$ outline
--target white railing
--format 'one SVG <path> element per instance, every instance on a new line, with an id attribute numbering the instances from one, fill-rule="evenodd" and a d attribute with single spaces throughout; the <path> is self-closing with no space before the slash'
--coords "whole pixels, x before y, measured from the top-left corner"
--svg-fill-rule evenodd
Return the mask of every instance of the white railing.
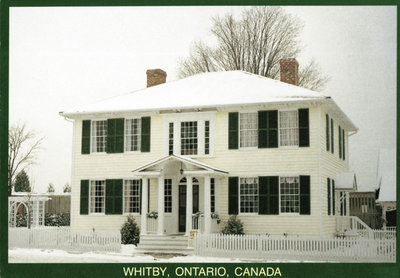
<path id="1" fill-rule="evenodd" d="M 9 228 L 9 237 L 8 239 L 9 247 L 30 248 L 45 248 L 84 251 L 103 251 L 120 252 L 121 246 L 121 235 L 119 231 L 113 232 L 108 232 L 101 231 L 97 232 L 89 231 L 74 231 L 66 227 L 47 227 L 45 228 L 34 228 L 30 229 L 24 228 Z"/>
<path id="2" fill-rule="evenodd" d="M 157 233 L 158 229 L 158 219 L 152 218 L 147 218 L 147 233 L 152 234 Z"/>
<path id="3" fill-rule="evenodd" d="M 396 237 L 396 231 L 395 229 L 387 230 L 381 230 L 373 229 L 372 232 L 373 238 L 376 239 L 395 239 Z"/>
<path id="4" fill-rule="evenodd" d="M 336 216 L 337 232 L 338 235 L 359 235 L 371 237 L 373 236 L 372 234 L 373 230 L 365 223 L 357 217 L 355 216 Z"/>
<path id="5" fill-rule="evenodd" d="M 312 238 L 290 237 L 273 237 L 258 235 L 246 235 L 242 236 L 236 235 L 208 234 L 199 234 L 195 236 L 194 247 L 195 255 L 204 256 L 225 257 L 250 259 L 273 260 L 325 261 L 362 262 L 395 262 L 396 258 L 396 243 L 395 239 L 372 239 L 360 237 L 338 238 Z"/>

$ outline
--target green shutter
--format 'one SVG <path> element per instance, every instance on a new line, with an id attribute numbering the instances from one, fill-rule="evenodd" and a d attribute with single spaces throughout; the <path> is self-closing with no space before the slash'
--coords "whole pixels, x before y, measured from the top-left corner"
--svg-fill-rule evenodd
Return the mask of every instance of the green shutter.
<path id="1" fill-rule="evenodd" d="M 239 186 L 238 177 L 229 177 L 228 197 L 228 214 L 233 215 L 237 215 L 238 213 L 238 206 L 239 200 L 238 192 Z"/>
<path id="2" fill-rule="evenodd" d="M 277 176 L 272 176 L 267 178 L 269 178 L 269 188 L 268 186 L 269 194 L 269 201 L 268 214 L 276 215 L 279 214 L 279 177 Z"/>
<path id="3" fill-rule="evenodd" d="M 80 195 L 80 214 L 83 215 L 87 215 L 88 213 L 89 194 L 89 180 L 81 180 Z"/>
<path id="4" fill-rule="evenodd" d="M 277 109 L 272 111 L 258 111 L 258 148 L 274 148 L 278 147 L 278 113 Z"/>
<path id="5" fill-rule="evenodd" d="M 150 148 L 151 130 L 151 118 L 149 117 L 142 117 L 141 120 L 141 152 L 150 152 Z"/>
<path id="6" fill-rule="evenodd" d="M 124 121 L 123 117 L 118 119 L 108 119 L 107 122 L 107 153 L 122 153 L 124 149 Z"/>
<path id="7" fill-rule="evenodd" d="M 330 149 L 330 133 L 329 120 L 330 122 L 328 114 L 326 114 L 326 148 L 328 152 Z"/>
<path id="8" fill-rule="evenodd" d="M 327 214 L 330 215 L 331 215 L 331 191 L 330 178 L 327 178 Z"/>
<path id="9" fill-rule="evenodd" d="M 343 128 L 342 131 L 342 142 L 343 140 L 342 145 L 343 150 L 342 155 L 343 160 L 345 160 L 346 156 L 345 155 L 345 141 L 346 143 L 345 138 L 345 132 Z"/>
<path id="10" fill-rule="evenodd" d="M 334 127 L 333 120 L 332 117 L 330 123 L 331 121 L 331 152 L 334 153 Z"/>
<path id="11" fill-rule="evenodd" d="M 122 183 L 123 183 L 122 179 L 114 179 L 110 180 L 106 180 L 106 184 L 105 195 L 106 199 L 105 208 L 105 213 L 108 214 L 122 214 Z"/>
<path id="12" fill-rule="evenodd" d="M 332 196 L 333 194 L 332 199 L 333 197 L 332 202 L 332 210 L 334 216 L 336 212 L 335 199 L 336 194 L 335 193 L 335 182 L 332 178 Z"/>
<path id="13" fill-rule="evenodd" d="M 228 130 L 228 149 L 238 149 L 239 128 L 239 116 L 238 112 L 231 112 L 229 113 Z"/>
<path id="14" fill-rule="evenodd" d="M 91 121 L 89 120 L 83 120 L 82 123 L 82 134 L 81 149 L 81 153 L 84 154 L 90 154 L 90 145 L 91 127 Z"/>
<path id="15" fill-rule="evenodd" d="M 269 181 L 268 177 L 259 177 L 259 209 L 258 213 L 261 215 L 268 214 L 269 201 L 268 186 Z"/>
<path id="16" fill-rule="evenodd" d="M 309 215 L 310 215 L 310 176 L 300 176 L 300 214 Z"/>
<path id="17" fill-rule="evenodd" d="M 299 109 L 298 112 L 298 118 L 299 124 L 298 122 L 299 130 L 299 147 L 308 147 L 310 146 L 309 133 L 309 109 Z"/>
<path id="18" fill-rule="evenodd" d="M 342 127 L 338 126 L 338 135 L 339 151 L 339 157 L 341 160 L 342 156 L 342 140 L 341 136 L 342 136 L 341 128 Z"/>

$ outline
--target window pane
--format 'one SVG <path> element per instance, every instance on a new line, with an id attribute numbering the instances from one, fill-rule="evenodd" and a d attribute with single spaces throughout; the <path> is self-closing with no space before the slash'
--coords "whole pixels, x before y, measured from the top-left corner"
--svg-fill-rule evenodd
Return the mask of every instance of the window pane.
<path id="1" fill-rule="evenodd" d="M 248 147 L 257 147 L 258 145 L 258 114 L 256 113 L 240 113 L 240 146 L 241 148 Z"/>
<path id="2" fill-rule="evenodd" d="M 172 179 L 165 179 L 164 182 L 164 210 L 167 214 L 168 213 L 172 212 Z"/>
<path id="3" fill-rule="evenodd" d="M 299 181 L 299 177 L 281 177 L 280 180 L 280 205 L 281 213 L 299 213 L 300 211 L 299 201 L 300 201 Z"/>
<path id="4" fill-rule="evenodd" d="M 198 143 L 197 134 L 197 124 L 196 120 L 191 122 L 181 122 L 181 155 L 197 155 L 197 147 Z"/>
<path id="5" fill-rule="evenodd" d="M 240 212 L 243 213 L 257 213 L 258 211 L 258 178 L 240 178 Z"/>
<path id="6" fill-rule="evenodd" d="M 135 119 L 126 119 L 125 124 L 125 151 L 140 151 L 141 139 L 141 121 L 140 117 Z"/>
<path id="7" fill-rule="evenodd" d="M 104 205 L 105 201 L 104 199 L 105 181 L 103 180 L 98 180 L 96 181 L 91 181 L 90 188 L 90 212 L 93 213 L 104 213 Z"/>
<path id="8" fill-rule="evenodd" d="M 107 136 L 107 123 L 106 119 L 101 121 L 92 121 L 91 143 L 92 149 L 91 147 L 91 152 L 95 153 L 96 152 L 105 152 L 106 150 Z"/>
<path id="9" fill-rule="evenodd" d="M 279 126 L 280 142 L 280 146 L 298 146 L 298 112 L 299 111 L 296 110 L 292 111 L 280 111 L 279 114 Z"/>
<path id="10" fill-rule="evenodd" d="M 124 212 L 127 213 L 140 213 L 140 180 L 125 180 L 124 183 Z"/>

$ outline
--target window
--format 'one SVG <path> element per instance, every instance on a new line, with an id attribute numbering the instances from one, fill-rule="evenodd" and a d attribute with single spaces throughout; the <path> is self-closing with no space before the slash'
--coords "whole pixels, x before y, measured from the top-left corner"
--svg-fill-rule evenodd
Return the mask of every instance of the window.
<path id="1" fill-rule="evenodd" d="M 205 147 L 204 152 L 206 155 L 210 153 L 210 123 L 209 121 L 205 121 Z"/>
<path id="2" fill-rule="evenodd" d="M 239 124 L 240 130 L 240 148 L 253 147 L 257 147 L 258 145 L 258 114 L 256 113 L 240 113 L 240 120 Z"/>
<path id="3" fill-rule="evenodd" d="M 279 111 L 279 128 L 280 142 L 280 146 L 298 146 L 299 139 L 298 133 L 299 135 L 298 126 L 298 113 L 297 109 L 292 111 Z"/>
<path id="4" fill-rule="evenodd" d="M 191 121 L 189 122 L 181 122 L 181 155 L 197 155 L 198 140 L 197 133 L 197 121 Z"/>
<path id="5" fill-rule="evenodd" d="M 107 134 L 107 120 L 99 120 L 97 121 L 92 121 L 92 127 L 91 138 L 92 146 L 91 151 L 92 153 L 101 152 L 106 152 Z"/>
<path id="6" fill-rule="evenodd" d="M 104 213 L 105 211 L 105 181 L 103 180 L 95 180 L 90 182 L 90 213 Z"/>
<path id="7" fill-rule="evenodd" d="M 214 213 L 215 211 L 215 180 L 216 179 L 212 178 L 210 180 L 210 188 L 211 204 L 211 212 Z"/>
<path id="8" fill-rule="evenodd" d="M 240 213 L 258 213 L 258 178 L 253 177 L 251 178 L 240 178 Z"/>
<path id="9" fill-rule="evenodd" d="M 300 211 L 300 202 L 299 177 L 281 177 L 280 180 L 280 212 L 283 213 L 299 213 Z"/>
<path id="10" fill-rule="evenodd" d="M 172 179 L 165 179 L 164 182 L 164 212 L 167 213 L 171 213 L 172 211 Z"/>
<path id="11" fill-rule="evenodd" d="M 141 121 L 140 117 L 135 119 L 126 119 L 125 123 L 125 151 L 129 152 L 132 151 L 140 151 L 141 139 Z"/>
<path id="12" fill-rule="evenodd" d="M 168 147 L 169 151 L 169 155 L 173 154 L 174 140 L 174 124 L 175 123 L 171 122 L 169 124 L 169 134 L 168 136 L 169 140 L 169 144 L 168 142 L 169 146 Z"/>
<path id="13" fill-rule="evenodd" d="M 124 183 L 124 213 L 140 213 L 140 201 L 141 203 L 140 196 L 140 180 L 125 180 Z"/>

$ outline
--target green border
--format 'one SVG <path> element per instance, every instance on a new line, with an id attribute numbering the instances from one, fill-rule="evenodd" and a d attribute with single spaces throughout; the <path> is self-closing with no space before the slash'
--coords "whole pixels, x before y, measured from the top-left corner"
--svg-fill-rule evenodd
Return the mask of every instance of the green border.
<path id="1" fill-rule="evenodd" d="M 191 263 L 160 263 L 152 264 L 148 263 L 136 264 L 131 263 L 99 264 L 8 264 L 8 252 L 7 245 L 8 241 L 7 216 L 7 169 L 8 101 L 9 35 L 9 7 L 76 6 L 170 6 L 219 5 L 390 5 L 397 6 L 398 13 L 398 1 L 384 0 L 325 0 L 321 1 L 315 0 L 272 0 L 268 1 L 258 0 L 186 0 L 153 0 L 149 1 L 141 0 L 137 1 L 119 0 L 114 1 L 96 0 L 39 0 L 35 1 L 21 0 L 1 0 L 0 5 L 0 24 L 1 28 L 0 45 L 1 54 L 0 67 L 0 178 L 2 186 L 0 192 L 0 277 L 119 277 L 123 277 L 122 266 L 168 266 L 167 273 L 174 277 L 174 269 L 179 266 L 205 266 L 216 267 L 225 266 L 230 277 L 234 277 L 233 269 L 237 266 L 264 266 L 279 267 L 283 277 L 393 277 L 400 277 L 399 255 L 397 255 L 396 263 L 273 263 L 253 263 L 249 264 L 239 263 L 232 263 L 228 264 L 214 263 L 197 264 Z M 399 61 L 397 58 L 397 80 L 400 80 L 399 67 Z M 399 200 L 400 190 L 397 190 L 397 200 Z M 399 209 L 397 211 L 397 219 L 400 219 Z M 400 124 L 398 120 L 396 129 L 399 130 Z M 400 177 L 397 170 L 397 181 Z M 397 247 L 400 241 L 397 236 Z M 397 30 L 399 30 L 399 24 L 397 20 Z M 399 119 L 399 111 L 397 111 L 397 119 Z M 397 158 L 400 154 L 397 149 Z"/>

